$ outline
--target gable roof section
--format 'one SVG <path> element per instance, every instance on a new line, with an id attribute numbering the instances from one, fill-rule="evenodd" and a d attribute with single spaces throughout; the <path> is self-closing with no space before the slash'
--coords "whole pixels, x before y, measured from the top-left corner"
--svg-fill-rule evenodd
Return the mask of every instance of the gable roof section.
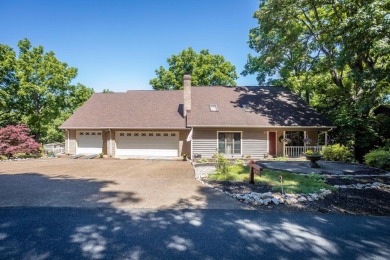
<path id="1" fill-rule="evenodd" d="M 183 91 L 153 91 L 129 91 L 125 93 L 96 93 L 74 112 L 75 113 L 61 125 L 60 129 L 119 129 L 123 128 L 146 129 L 186 129 L 185 120 L 182 115 Z"/>
<path id="2" fill-rule="evenodd" d="M 187 126 L 192 127 L 198 126 L 211 127 L 224 127 L 222 126 L 230 127 L 234 126 L 239 127 L 303 127 L 332 127 L 331 123 L 309 106 L 300 98 L 287 89 L 282 87 L 249 87 L 235 88 L 229 87 L 192 87 L 192 108 L 187 119 Z M 211 112 L 209 108 L 209 104 L 217 104 L 219 112 Z M 249 105 L 245 110 L 244 105 Z"/>

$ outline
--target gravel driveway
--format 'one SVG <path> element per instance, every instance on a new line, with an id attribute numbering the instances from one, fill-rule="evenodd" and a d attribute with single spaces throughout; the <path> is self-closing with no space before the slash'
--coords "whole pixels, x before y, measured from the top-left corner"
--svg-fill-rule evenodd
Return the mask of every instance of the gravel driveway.
<path id="1" fill-rule="evenodd" d="M 189 162 L 177 161 L 149 160 L 129 160 L 97 159 L 89 160 L 87 159 L 45 159 L 9 162 L 0 162 L 0 207 L 110 207 L 124 209 L 128 208 L 177 209 L 189 208 L 216 209 L 239 209 L 246 208 L 243 204 L 219 192 L 205 186 L 194 179 L 194 171 Z"/>

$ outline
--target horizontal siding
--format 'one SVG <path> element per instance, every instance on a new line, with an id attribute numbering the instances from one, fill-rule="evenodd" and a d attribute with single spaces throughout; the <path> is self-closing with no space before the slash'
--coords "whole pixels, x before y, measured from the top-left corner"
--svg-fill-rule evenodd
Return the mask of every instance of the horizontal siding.
<path id="1" fill-rule="evenodd" d="M 192 150 L 193 154 L 201 154 L 202 158 L 210 158 L 217 153 L 217 131 L 233 131 L 242 132 L 242 155 L 229 155 L 229 158 L 240 158 L 243 156 L 249 155 L 253 158 L 263 158 L 267 151 L 267 134 L 264 130 L 254 129 L 200 129 L 194 129 L 193 136 L 192 146 Z"/>
<path id="2" fill-rule="evenodd" d="M 217 134 L 216 130 L 202 129 L 194 129 L 193 132 L 192 150 L 193 154 L 201 154 L 202 158 L 210 158 L 215 154 L 217 153 Z"/>
<path id="3" fill-rule="evenodd" d="M 264 155 L 267 154 L 267 132 L 266 132 L 262 130 L 244 130 L 243 133 L 242 144 L 243 154 L 245 156 L 250 155 L 252 159 L 253 158 L 264 158 Z"/>

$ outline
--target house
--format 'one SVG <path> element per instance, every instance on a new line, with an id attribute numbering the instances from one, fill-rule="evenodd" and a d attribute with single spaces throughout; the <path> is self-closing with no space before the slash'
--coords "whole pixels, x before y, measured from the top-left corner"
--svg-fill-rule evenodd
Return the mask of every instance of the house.
<path id="1" fill-rule="evenodd" d="M 115 157 L 175 157 L 186 154 L 190 157 L 210 158 L 219 152 L 229 158 L 263 158 L 269 156 L 288 156 L 297 157 L 307 149 L 320 149 L 320 145 L 327 143 L 327 133 L 333 126 L 298 97 L 284 87 L 227 87 L 221 86 L 191 87 L 191 75 L 186 74 L 183 79 L 184 89 L 168 91 L 129 91 L 125 93 L 96 93 L 67 120 L 59 127 L 65 130 L 65 152 L 69 154 L 82 154 L 101 153 Z"/>

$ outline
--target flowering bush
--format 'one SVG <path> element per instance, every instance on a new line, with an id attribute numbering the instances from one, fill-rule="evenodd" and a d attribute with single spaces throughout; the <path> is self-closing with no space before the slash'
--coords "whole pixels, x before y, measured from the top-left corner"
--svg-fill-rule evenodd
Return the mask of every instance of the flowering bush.
<path id="1" fill-rule="evenodd" d="M 309 149 L 307 150 L 306 150 L 305 154 L 308 155 L 321 155 L 320 151 L 313 151 Z"/>
<path id="2" fill-rule="evenodd" d="M 31 130 L 24 125 L 16 125 L 14 126 L 10 125 L 0 129 L 0 155 L 4 155 L 8 157 L 14 157 L 18 155 L 24 154 L 24 156 L 29 155 L 35 155 L 39 153 L 39 149 L 41 145 L 34 140 L 29 134 Z"/>

